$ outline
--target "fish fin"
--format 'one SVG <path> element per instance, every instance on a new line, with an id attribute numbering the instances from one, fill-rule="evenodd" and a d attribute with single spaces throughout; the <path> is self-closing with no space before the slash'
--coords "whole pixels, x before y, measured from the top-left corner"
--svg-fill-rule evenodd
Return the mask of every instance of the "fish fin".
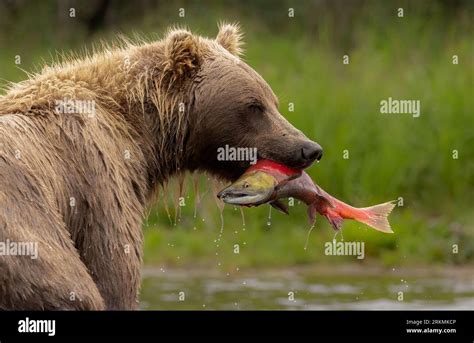
<path id="1" fill-rule="evenodd" d="M 281 201 L 280 200 L 277 200 L 270 202 L 270 205 L 276 209 L 288 215 L 289 213 L 289 211 L 288 206 Z"/>
<path id="2" fill-rule="evenodd" d="M 323 190 L 316 184 L 314 184 L 314 185 L 316 189 L 316 196 L 319 201 L 324 205 L 326 205 L 330 208 L 336 208 L 336 206 L 331 199 L 331 198 L 326 196 L 327 193 Z"/>
<path id="3" fill-rule="evenodd" d="M 278 182 L 279 183 L 275 186 L 274 190 L 277 191 L 280 189 L 290 181 L 291 181 L 301 176 L 302 174 L 301 170 L 300 172 L 293 174 L 282 180 Z"/>
<path id="4" fill-rule="evenodd" d="M 326 214 L 325 215 L 326 218 L 332 226 L 335 231 L 339 231 L 341 229 L 344 219 L 336 213 L 327 211 L 329 212 Z"/>
<path id="5" fill-rule="evenodd" d="M 320 203 L 319 205 L 326 206 L 329 208 L 334 208 L 336 207 L 331 200 L 324 196 L 318 194 L 317 197 L 317 201 L 321 202 Z"/>
<path id="6" fill-rule="evenodd" d="M 388 202 L 364 208 L 358 208 L 366 214 L 366 218 L 356 219 L 356 220 L 365 224 L 371 227 L 376 230 L 387 233 L 393 233 L 393 232 L 388 221 L 388 216 L 396 205 L 396 201 Z"/>
<path id="7" fill-rule="evenodd" d="M 319 213 L 318 209 L 322 210 L 324 209 L 328 209 L 335 208 L 335 206 L 331 200 L 326 197 L 322 195 L 318 194 L 315 199 L 313 203 L 309 205 L 307 211 L 309 220 L 311 225 L 314 224 L 316 217 L 317 213 Z"/>

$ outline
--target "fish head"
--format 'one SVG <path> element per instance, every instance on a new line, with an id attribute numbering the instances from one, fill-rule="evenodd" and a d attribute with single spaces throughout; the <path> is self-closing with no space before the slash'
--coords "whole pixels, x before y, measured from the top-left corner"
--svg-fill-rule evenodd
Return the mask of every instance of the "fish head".
<path id="1" fill-rule="evenodd" d="M 261 170 L 251 170 L 243 174 L 239 179 L 223 190 L 217 195 L 219 199 L 229 204 L 249 206 L 256 206 L 267 202 L 272 199 L 275 192 L 275 188 L 279 183 L 277 179 L 271 174 Z"/>

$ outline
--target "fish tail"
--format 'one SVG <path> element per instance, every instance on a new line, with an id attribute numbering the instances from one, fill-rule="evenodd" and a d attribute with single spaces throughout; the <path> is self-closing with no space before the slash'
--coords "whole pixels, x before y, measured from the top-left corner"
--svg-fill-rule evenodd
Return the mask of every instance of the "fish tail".
<path id="1" fill-rule="evenodd" d="M 394 201 L 390 201 L 392 202 L 388 202 L 364 208 L 358 208 L 354 216 L 354 219 L 371 227 L 379 231 L 387 233 L 393 233 L 389 222 L 387 217 L 391 212 L 396 205 Z"/>

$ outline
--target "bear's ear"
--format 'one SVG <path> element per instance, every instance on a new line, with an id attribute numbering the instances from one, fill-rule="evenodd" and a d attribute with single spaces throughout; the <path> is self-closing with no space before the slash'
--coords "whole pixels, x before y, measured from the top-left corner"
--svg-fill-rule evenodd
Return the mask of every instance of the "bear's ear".
<path id="1" fill-rule="evenodd" d="M 171 78 L 171 81 L 174 81 L 185 78 L 197 70 L 200 64 L 200 52 L 198 38 L 188 31 L 181 29 L 174 29 L 169 32 L 164 40 L 165 47 L 164 48 L 164 71 L 170 74 Z"/>
<path id="2" fill-rule="evenodd" d="M 227 50 L 234 55 L 237 56 L 241 55 L 243 51 L 242 47 L 244 42 L 242 41 L 243 35 L 240 31 L 240 28 L 238 24 L 234 24 L 220 23 L 219 26 L 219 31 L 217 36 L 216 41 Z"/>

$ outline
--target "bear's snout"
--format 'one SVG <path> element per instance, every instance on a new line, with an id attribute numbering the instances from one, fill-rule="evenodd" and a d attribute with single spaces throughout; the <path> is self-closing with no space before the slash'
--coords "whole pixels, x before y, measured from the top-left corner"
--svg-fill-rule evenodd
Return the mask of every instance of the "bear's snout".
<path id="1" fill-rule="evenodd" d="M 278 150 L 274 150 L 274 156 L 275 160 L 279 160 L 278 162 L 288 165 L 290 167 L 298 169 L 303 169 L 309 167 L 313 162 L 321 160 L 323 154 L 323 150 L 321 146 L 317 143 L 310 140 L 306 138 L 306 139 L 296 141 L 291 144 L 286 145 L 287 149 L 285 155 L 285 150 L 283 146 Z"/>
<path id="2" fill-rule="evenodd" d="M 286 135 L 284 140 L 266 136 L 265 139 L 258 139 L 259 145 L 259 158 L 264 158 L 269 159 L 295 169 L 303 169 L 309 167 L 313 162 L 321 160 L 323 153 L 322 147 L 317 143 L 312 141 L 305 137 L 301 137 L 303 134 L 298 134 L 299 137 L 295 139 L 294 136 Z"/>
<path id="3" fill-rule="evenodd" d="M 312 162 L 321 160 L 321 159 L 323 155 L 323 151 L 322 147 L 318 144 L 314 142 L 310 141 L 308 141 L 304 143 L 301 149 L 301 163 L 303 164 L 307 164 L 305 163 L 311 164 Z"/>

